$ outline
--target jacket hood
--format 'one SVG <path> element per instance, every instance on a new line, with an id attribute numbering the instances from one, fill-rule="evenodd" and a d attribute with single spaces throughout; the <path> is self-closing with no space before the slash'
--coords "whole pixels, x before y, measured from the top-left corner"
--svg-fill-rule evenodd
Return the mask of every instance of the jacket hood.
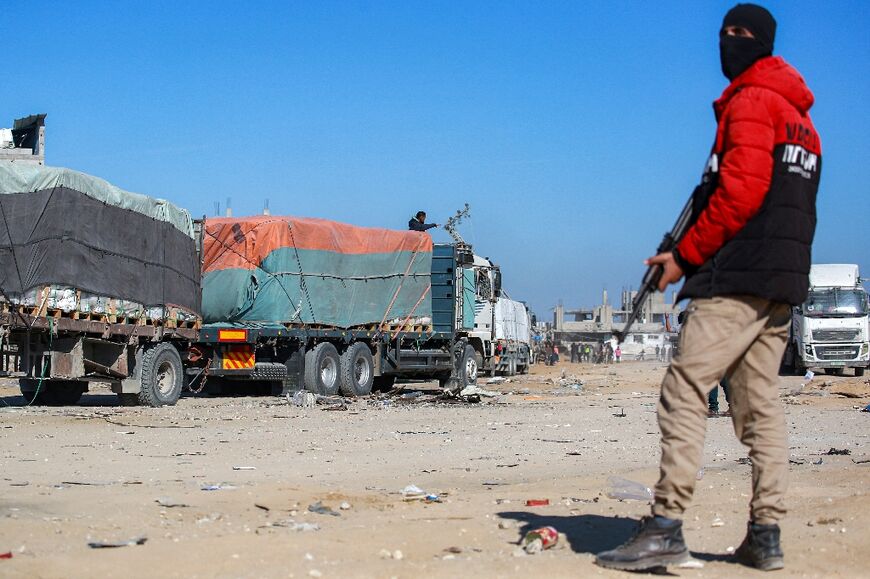
<path id="1" fill-rule="evenodd" d="M 773 56 L 760 59 L 737 77 L 731 83 L 714 103 L 714 109 L 718 118 L 730 100 L 743 88 L 753 86 L 767 89 L 779 94 L 803 114 L 806 114 L 814 103 L 814 97 L 799 72 L 785 61 L 782 57 Z"/>

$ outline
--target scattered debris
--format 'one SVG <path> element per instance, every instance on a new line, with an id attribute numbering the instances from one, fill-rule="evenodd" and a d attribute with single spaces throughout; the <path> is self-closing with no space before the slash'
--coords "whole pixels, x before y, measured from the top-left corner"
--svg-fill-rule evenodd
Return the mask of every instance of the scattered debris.
<path id="1" fill-rule="evenodd" d="M 290 519 L 282 521 L 275 521 L 267 524 L 263 527 L 273 527 L 286 528 L 292 531 L 299 532 L 308 532 L 319 531 L 320 527 L 318 524 L 305 522 L 300 523 Z"/>
<path id="2" fill-rule="evenodd" d="M 676 568 L 689 569 L 701 569 L 704 567 L 704 563 L 698 559 L 690 558 L 688 560 L 675 566 Z"/>
<path id="3" fill-rule="evenodd" d="M 723 520 L 720 517 L 716 516 L 711 523 L 711 527 L 723 527 L 725 524 Z"/>
<path id="4" fill-rule="evenodd" d="M 842 455 L 846 456 L 851 455 L 851 451 L 848 449 L 837 449 L 832 447 L 825 453 L 823 454 L 828 455 Z"/>
<path id="5" fill-rule="evenodd" d="M 317 402 L 316 395 L 306 390 L 300 390 L 291 395 L 287 393 L 287 400 L 295 406 L 305 408 L 310 408 L 315 406 Z"/>
<path id="6" fill-rule="evenodd" d="M 232 470 L 237 471 L 250 471 L 257 470 L 257 467 L 251 466 L 234 466 L 233 465 Z"/>
<path id="7" fill-rule="evenodd" d="M 747 457 L 743 457 L 735 460 L 739 464 L 752 466 L 752 462 L 751 458 Z"/>
<path id="8" fill-rule="evenodd" d="M 804 381 L 808 382 L 812 381 L 815 375 L 811 370 L 807 370 L 807 371 L 804 376 Z"/>
<path id="9" fill-rule="evenodd" d="M 378 556 L 382 559 L 386 559 L 401 560 L 404 558 L 402 551 L 398 550 L 390 551 L 386 549 L 381 549 Z"/>
<path id="10" fill-rule="evenodd" d="M 339 509 L 342 510 L 350 510 L 351 508 L 351 504 L 348 502 L 344 501 L 339 505 Z"/>
<path id="11" fill-rule="evenodd" d="M 336 516 L 337 517 L 341 515 L 330 507 L 323 505 L 321 501 L 317 501 L 317 502 L 313 504 L 308 506 L 308 511 L 316 514 Z"/>
<path id="12" fill-rule="evenodd" d="M 453 546 L 446 548 L 443 550 L 445 553 L 460 554 L 463 552 L 463 548 L 456 546 Z"/>
<path id="13" fill-rule="evenodd" d="M 7 552 L 3 553 L 0 553 L 0 559 L 11 559 L 13 556 L 12 552 Z"/>
<path id="14" fill-rule="evenodd" d="M 535 554 L 552 547 L 557 544 L 559 536 L 558 532 L 553 526 L 546 526 L 530 531 L 523 537 L 522 544 L 523 550 L 529 554 Z"/>
<path id="15" fill-rule="evenodd" d="M 624 410 L 624 408 L 620 408 L 620 413 L 614 414 L 612 415 L 615 417 L 621 417 L 619 418 L 625 417 L 627 416 Z"/>
<path id="16" fill-rule="evenodd" d="M 500 393 L 494 391 L 486 390 L 475 385 L 468 385 L 459 392 L 459 396 L 462 398 L 467 398 L 473 396 L 492 398 L 500 395 Z"/>
<path id="17" fill-rule="evenodd" d="M 142 545 L 147 541 L 147 537 L 143 536 L 139 536 L 126 540 L 111 542 L 89 542 L 88 546 L 95 549 L 100 548 L 117 548 L 129 546 Z"/>
<path id="18" fill-rule="evenodd" d="M 632 500 L 651 501 L 653 498 L 653 493 L 650 488 L 640 483 L 619 477 L 612 476 L 607 479 L 610 486 L 607 492 L 607 497 L 620 500 Z"/>
<path id="19" fill-rule="evenodd" d="M 429 503 L 440 503 L 441 499 L 440 495 L 435 493 L 430 493 L 421 489 L 415 485 L 408 485 L 402 490 L 403 500 L 406 501 L 421 501 Z"/>
<path id="20" fill-rule="evenodd" d="M 83 486 L 108 486 L 113 483 L 107 482 L 99 482 L 77 481 L 61 481 L 60 485 Z"/>
<path id="21" fill-rule="evenodd" d="M 525 504 L 529 507 L 544 506 L 549 506 L 550 503 L 549 499 L 528 499 Z"/>
<path id="22" fill-rule="evenodd" d="M 499 384 L 504 383 L 508 381 L 506 378 L 502 377 L 493 377 L 488 379 L 485 383 L 488 384 Z"/>
<path id="23" fill-rule="evenodd" d="M 202 491 L 212 491 L 229 490 L 233 490 L 237 487 L 227 484 L 216 484 L 214 485 L 208 485 L 201 488 Z"/>
<path id="24" fill-rule="evenodd" d="M 172 499 L 165 497 L 155 499 L 155 502 L 162 507 L 169 508 L 181 508 L 190 507 L 189 504 L 173 501 Z"/>
<path id="25" fill-rule="evenodd" d="M 856 383 L 838 383 L 835 387 L 830 390 L 830 394 L 838 396 L 848 398 L 860 399 L 870 397 L 870 387 Z"/>

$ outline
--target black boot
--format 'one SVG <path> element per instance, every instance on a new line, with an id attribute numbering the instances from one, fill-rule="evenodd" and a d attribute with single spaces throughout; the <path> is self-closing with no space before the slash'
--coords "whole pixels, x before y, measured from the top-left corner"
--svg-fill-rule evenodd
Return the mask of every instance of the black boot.
<path id="1" fill-rule="evenodd" d="M 781 569 L 784 567 L 783 554 L 780 544 L 780 527 L 776 524 L 762 525 L 749 522 L 745 539 L 735 552 L 734 559 L 739 563 L 766 571 Z"/>
<path id="2" fill-rule="evenodd" d="M 644 517 L 635 535 L 627 542 L 618 548 L 598 554 L 595 561 L 600 566 L 613 569 L 628 570 L 640 570 L 679 564 L 689 561 L 689 552 L 684 541 L 682 533 L 682 521 L 676 520 L 666 520 L 669 524 L 654 517 Z"/>

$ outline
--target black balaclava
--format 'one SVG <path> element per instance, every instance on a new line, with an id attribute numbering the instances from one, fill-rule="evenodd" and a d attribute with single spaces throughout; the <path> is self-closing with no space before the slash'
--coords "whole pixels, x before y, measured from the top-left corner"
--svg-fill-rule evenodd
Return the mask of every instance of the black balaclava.
<path id="1" fill-rule="evenodd" d="M 733 80 L 758 60 L 772 54 L 776 29 L 776 22 L 770 12 L 758 5 L 746 3 L 737 5 L 728 12 L 724 18 L 720 35 L 720 57 L 722 72 L 729 80 Z M 741 26 L 751 31 L 755 38 L 749 38 L 724 35 L 725 26 Z"/>

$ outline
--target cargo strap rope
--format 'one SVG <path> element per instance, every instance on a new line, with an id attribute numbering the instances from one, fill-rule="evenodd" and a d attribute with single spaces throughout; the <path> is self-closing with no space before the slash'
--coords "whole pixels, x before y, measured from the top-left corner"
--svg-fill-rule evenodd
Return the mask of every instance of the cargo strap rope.
<path id="1" fill-rule="evenodd" d="M 431 288 L 431 284 L 425 288 L 422 294 L 413 307 L 405 319 L 402 323 L 396 334 L 403 332 L 408 322 L 413 315 L 417 308 L 429 292 Z"/>
<path id="2" fill-rule="evenodd" d="M 400 282 L 388 306 L 383 315 L 382 320 L 378 328 L 378 333 L 383 332 L 387 318 L 395 303 L 400 293 L 412 267 L 420 251 L 420 245 L 418 244 L 413 253 Z M 412 313 L 429 290 L 429 287 L 427 287 L 420 299 L 414 307 L 411 312 Z"/>

